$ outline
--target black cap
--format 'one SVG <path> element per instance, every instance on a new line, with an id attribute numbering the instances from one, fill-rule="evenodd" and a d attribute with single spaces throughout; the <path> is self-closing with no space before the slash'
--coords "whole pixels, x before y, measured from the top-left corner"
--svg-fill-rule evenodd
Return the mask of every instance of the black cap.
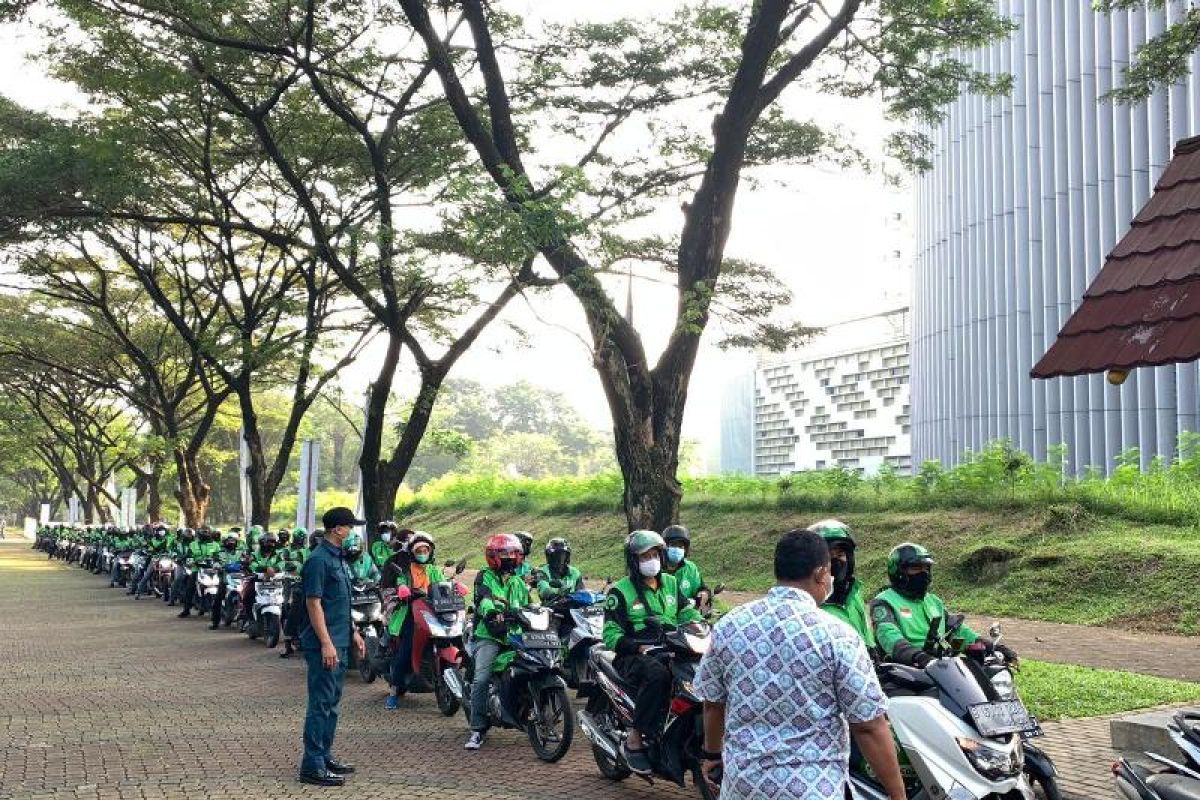
<path id="1" fill-rule="evenodd" d="M 344 507 L 336 507 L 326 511 L 322 518 L 323 527 L 328 530 L 341 526 L 358 526 L 366 524 L 364 520 L 360 520 L 356 518 L 354 513 L 351 509 Z"/>

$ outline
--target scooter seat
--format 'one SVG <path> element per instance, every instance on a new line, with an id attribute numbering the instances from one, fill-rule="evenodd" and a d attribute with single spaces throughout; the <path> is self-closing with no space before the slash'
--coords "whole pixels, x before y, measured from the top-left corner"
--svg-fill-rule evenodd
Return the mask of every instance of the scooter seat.
<path id="1" fill-rule="evenodd" d="M 1152 776 L 1147 780 L 1147 784 L 1157 792 L 1163 800 L 1200 800 L 1200 781 L 1177 774 L 1163 773 Z"/>
<path id="2" fill-rule="evenodd" d="M 631 686 L 625 682 L 615 667 L 615 652 L 607 650 L 596 651 L 596 657 L 592 660 L 598 670 L 624 690 L 628 692 L 633 690 Z"/>

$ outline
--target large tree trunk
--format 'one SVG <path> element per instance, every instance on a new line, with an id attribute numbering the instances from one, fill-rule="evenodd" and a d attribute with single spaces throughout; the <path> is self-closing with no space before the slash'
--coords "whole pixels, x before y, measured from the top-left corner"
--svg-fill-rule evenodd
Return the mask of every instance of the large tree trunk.
<path id="1" fill-rule="evenodd" d="M 249 388 L 245 386 L 237 389 L 244 438 L 249 455 L 249 464 L 246 470 L 251 504 L 249 525 L 269 526 L 272 494 L 267 485 L 268 481 L 267 468 L 261 433 Z"/>
<path id="2" fill-rule="evenodd" d="M 138 473 L 137 480 L 140 485 L 140 493 L 146 498 L 147 506 L 147 519 L 152 522 L 161 520 L 163 503 L 160 484 L 161 482 L 162 464 L 156 460 L 151 466 L 150 470 L 143 474 Z"/>
<path id="3" fill-rule="evenodd" d="M 378 508 L 390 518 L 394 512 L 398 491 L 413 461 L 429 425 L 436 400 L 445 377 L 445 371 L 441 369 L 428 369 L 423 371 L 421 386 L 401 436 L 390 457 L 379 464 Z"/>
<path id="4" fill-rule="evenodd" d="M 184 517 L 184 525 L 195 529 L 204 526 L 211 495 L 211 487 L 204 478 L 198 460 L 198 455 L 183 448 L 176 448 L 173 454 L 178 478 L 178 484 L 174 493 Z"/>
<path id="5" fill-rule="evenodd" d="M 399 358 L 402 343 L 399 337 L 389 332 L 388 346 L 376 380 L 371 386 L 367 404 L 363 434 L 363 443 L 359 462 L 362 478 L 363 509 L 366 518 L 368 535 L 373 535 L 380 522 L 392 518 L 391 506 L 381 505 L 380 494 L 381 487 L 379 472 L 386 408 Z"/>

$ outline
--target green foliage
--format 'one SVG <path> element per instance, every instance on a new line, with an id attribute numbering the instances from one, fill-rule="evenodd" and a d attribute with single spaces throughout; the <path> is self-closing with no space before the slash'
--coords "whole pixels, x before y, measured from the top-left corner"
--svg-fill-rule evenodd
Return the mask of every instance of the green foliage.
<path id="1" fill-rule="evenodd" d="M 1200 684 L 1118 671 L 1023 660 L 1021 669 L 1015 676 L 1018 690 L 1033 715 L 1042 721 L 1098 716 L 1157 706 L 1200 701 Z"/>
<path id="2" fill-rule="evenodd" d="M 1107 97 L 1122 103 L 1134 103 L 1146 100 L 1157 89 L 1179 83 L 1189 77 L 1191 58 L 1200 45 L 1200 8 L 1189 4 L 1182 19 L 1174 22 L 1164 31 L 1137 48 L 1133 62 L 1125 68 L 1123 85 L 1112 90 Z M 1092 5 L 1096 10 L 1106 12 L 1141 9 L 1164 9 L 1167 0 L 1095 0 Z"/>

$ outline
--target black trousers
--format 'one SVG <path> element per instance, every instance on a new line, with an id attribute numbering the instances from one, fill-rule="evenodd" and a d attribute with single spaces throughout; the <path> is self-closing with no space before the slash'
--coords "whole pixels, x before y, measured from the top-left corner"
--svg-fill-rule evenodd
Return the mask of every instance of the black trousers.
<path id="1" fill-rule="evenodd" d="M 617 658 L 614 665 L 621 677 L 636 689 L 633 726 L 644 736 L 657 737 L 663 728 L 669 703 L 672 684 L 672 675 L 669 668 L 653 657 L 642 655 L 624 655 Z"/>

